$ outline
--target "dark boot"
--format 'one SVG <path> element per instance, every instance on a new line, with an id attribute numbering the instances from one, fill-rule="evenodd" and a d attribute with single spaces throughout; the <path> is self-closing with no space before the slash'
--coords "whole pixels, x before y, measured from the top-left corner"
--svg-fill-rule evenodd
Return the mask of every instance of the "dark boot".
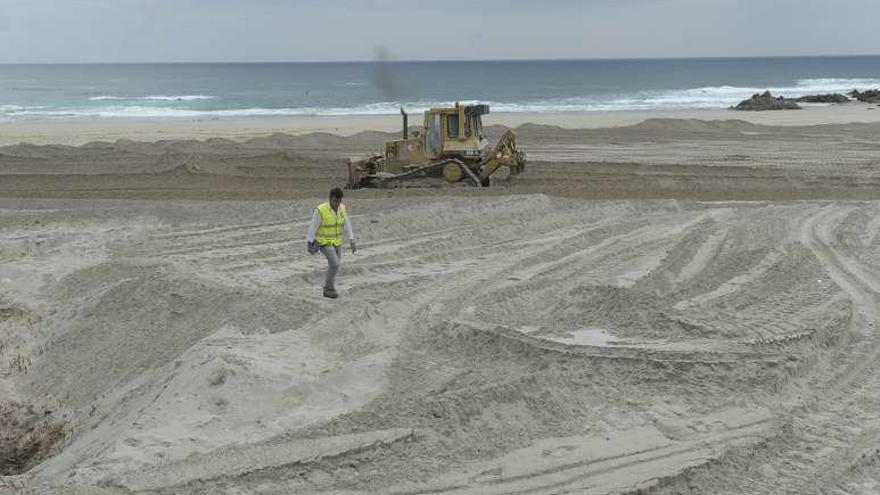
<path id="1" fill-rule="evenodd" d="M 323 290 L 323 296 L 329 298 L 337 298 L 339 297 L 338 292 L 334 289 L 336 288 L 326 288 L 326 286 Z"/>

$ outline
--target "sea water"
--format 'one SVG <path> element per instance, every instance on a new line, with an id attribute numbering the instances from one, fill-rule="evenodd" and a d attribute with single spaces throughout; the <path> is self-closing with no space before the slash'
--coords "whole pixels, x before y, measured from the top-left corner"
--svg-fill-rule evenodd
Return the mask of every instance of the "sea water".
<path id="1" fill-rule="evenodd" d="M 380 115 L 397 113 L 401 106 L 412 112 L 458 100 L 488 103 L 492 112 L 572 112 L 625 110 L 726 108 L 757 92 L 769 90 L 775 94 L 790 96 L 880 88 L 880 56 L 818 57 L 603 60 L 295 63 L 115 64 L 0 65 L 0 120 L 63 118 L 216 118 L 254 116 L 343 115 Z"/>

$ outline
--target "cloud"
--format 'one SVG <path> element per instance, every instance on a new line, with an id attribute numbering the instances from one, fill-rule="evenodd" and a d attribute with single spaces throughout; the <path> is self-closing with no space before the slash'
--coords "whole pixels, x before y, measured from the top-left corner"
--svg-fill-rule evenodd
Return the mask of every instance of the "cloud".
<path id="1" fill-rule="evenodd" d="M 779 0 L 771 3 L 742 0 L 591 0 L 445 0 L 441 2 L 393 0 L 0 0 L 0 62 L 254 61 L 375 60 L 375 47 L 388 47 L 400 59 L 579 58 L 726 56 L 828 53 L 870 53 L 880 47 L 880 35 L 871 20 L 880 18 L 880 1 L 856 0 L 840 3 L 827 0 Z"/>
<path id="2" fill-rule="evenodd" d="M 0 11 L 0 32 L 5 31 L 8 29 L 9 25 L 9 21 L 7 16 L 1 9 Z"/>

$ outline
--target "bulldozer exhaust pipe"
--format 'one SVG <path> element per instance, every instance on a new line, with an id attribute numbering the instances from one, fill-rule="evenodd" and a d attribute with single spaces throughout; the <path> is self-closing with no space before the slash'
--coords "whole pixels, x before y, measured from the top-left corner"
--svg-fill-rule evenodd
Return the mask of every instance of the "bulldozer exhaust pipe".
<path id="1" fill-rule="evenodd" d="M 408 139 L 408 116 L 403 107 L 401 107 L 400 110 L 401 116 L 402 114 L 403 126 L 402 135 L 404 140 Z"/>

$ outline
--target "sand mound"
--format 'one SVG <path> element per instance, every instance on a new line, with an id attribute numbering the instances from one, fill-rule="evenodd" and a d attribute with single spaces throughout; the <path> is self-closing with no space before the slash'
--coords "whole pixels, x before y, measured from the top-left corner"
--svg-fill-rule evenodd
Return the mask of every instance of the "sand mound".
<path id="1" fill-rule="evenodd" d="M 690 133 L 724 133 L 748 131 L 753 131 L 761 127 L 745 121 L 733 119 L 721 121 L 709 121 L 694 119 L 676 119 L 652 118 L 646 120 L 639 124 L 632 126 L 633 129 L 640 130 L 659 131 L 671 133 L 685 132 Z"/>
<path id="2" fill-rule="evenodd" d="M 29 470 L 22 493 L 205 493 L 231 490 L 272 493 L 456 493 L 585 491 L 617 493 L 637 487 L 672 491 L 691 482 L 708 491 L 720 481 L 753 493 L 785 486 L 845 487 L 848 475 L 832 476 L 818 466 L 837 466 L 870 431 L 863 421 L 875 410 L 880 382 L 872 364 L 879 353 L 874 298 L 880 284 L 872 274 L 879 226 L 875 203 L 705 204 L 670 202 L 586 202 L 536 195 L 350 199 L 362 252 L 345 255 L 338 302 L 320 298 L 323 263 L 302 250 L 300 236 L 314 201 L 197 203 L 177 202 L 33 203 L 30 210 L 3 210 L 3 238 L 41 240 L 3 251 L 4 299 L 16 302 L 7 321 L 31 321 L 17 329 L 19 352 L 31 361 L 29 369 L 5 377 L 23 404 L 38 397 L 55 401 L 69 431 L 58 452 Z M 762 469 L 776 473 L 774 478 L 753 478 Z M 811 434 L 791 432 L 793 422 Z"/>
<path id="3" fill-rule="evenodd" d="M 517 129 L 518 147 L 526 152 L 529 162 L 528 173 L 501 183 L 507 193 L 540 193 L 599 199 L 828 199 L 877 198 L 880 185 L 875 149 L 878 124 L 858 124 L 792 127 L 761 126 L 735 120 L 714 121 L 663 119 L 649 119 L 635 126 L 600 129 L 565 129 L 553 126 L 524 124 Z M 398 138 L 400 133 L 364 132 L 346 137 L 323 133 L 300 135 L 280 134 L 238 142 L 225 139 L 191 140 L 93 142 L 79 147 L 19 145 L 0 147 L 0 197 L 158 199 L 270 199 L 316 197 L 347 181 L 346 160 L 382 151 L 385 141 Z M 485 128 L 490 143 L 507 129 L 500 125 Z"/>

